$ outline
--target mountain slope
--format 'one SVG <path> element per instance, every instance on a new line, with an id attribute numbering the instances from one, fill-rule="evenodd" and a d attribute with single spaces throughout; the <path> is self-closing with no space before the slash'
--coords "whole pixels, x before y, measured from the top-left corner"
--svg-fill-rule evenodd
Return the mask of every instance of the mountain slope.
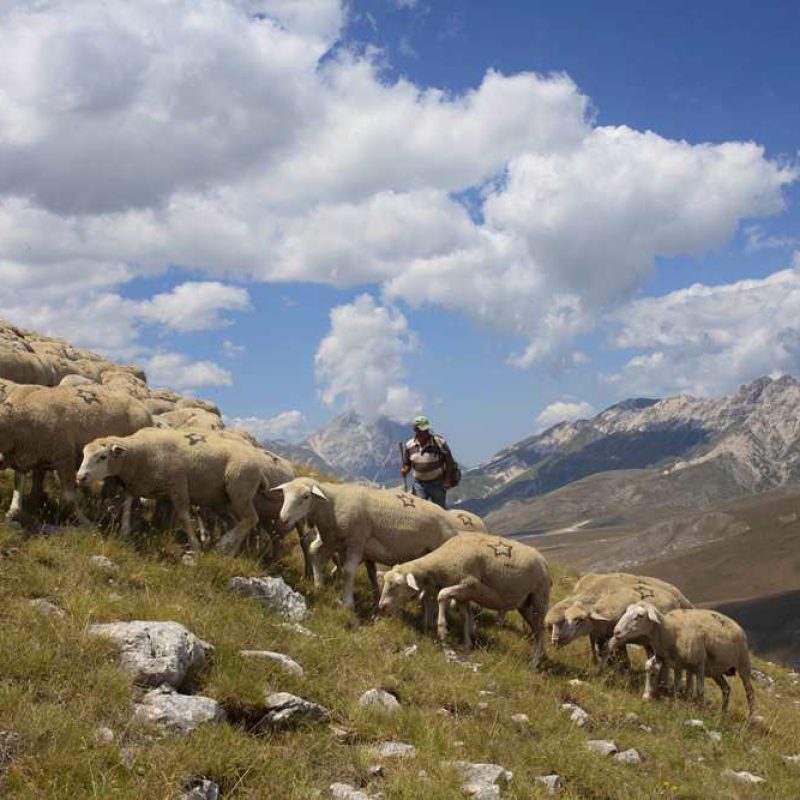
<path id="1" fill-rule="evenodd" d="M 469 509 L 485 514 L 504 506 L 507 502 L 532 499 L 591 475 L 610 470 L 634 470 L 651 468 L 676 474 L 690 468 L 693 479 L 709 476 L 713 484 L 721 482 L 727 486 L 722 493 L 712 485 L 708 493 L 710 501 L 800 482 L 800 383 L 786 375 L 778 379 L 760 378 L 729 396 L 716 399 L 700 399 L 682 395 L 662 400 L 634 399 L 612 406 L 591 419 L 561 424 L 498 453 L 490 461 L 467 474 L 458 499 Z M 696 505 L 703 492 L 688 481 L 663 482 L 659 491 L 690 490 L 689 506 Z M 648 482 L 650 476 L 628 476 L 629 480 Z M 532 512 L 524 523 L 529 529 L 536 514 Z M 606 499 L 598 496 L 597 502 L 602 505 Z"/>

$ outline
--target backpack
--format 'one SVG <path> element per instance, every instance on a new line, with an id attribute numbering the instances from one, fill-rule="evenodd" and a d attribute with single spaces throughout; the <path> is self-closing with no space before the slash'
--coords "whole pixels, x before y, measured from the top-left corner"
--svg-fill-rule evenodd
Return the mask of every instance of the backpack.
<path id="1" fill-rule="evenodd" d="M 449 452 L 452 463 L 450 474 L 450 480 L 451 488 L 454 488 L 459 485 L 462 475 L 461 469 L 457 461 L 453 458 L 452 453 L 447 446 L 447 452 Z M 445 452 L 445 444 L 443 438 L 435 434 L 434 434 L 433 438 L 440 452 L 443 456 Z"/>

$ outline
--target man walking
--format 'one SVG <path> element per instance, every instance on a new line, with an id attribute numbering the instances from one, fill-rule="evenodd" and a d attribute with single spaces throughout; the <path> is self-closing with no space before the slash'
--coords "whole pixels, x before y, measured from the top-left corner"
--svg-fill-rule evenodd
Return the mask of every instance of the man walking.
<path id="1" fill-rule="evenodd" d="M 435 503 L 446 509 L 446 492 L 453 484 L 455 465 L 449 446 L 444 438 L 432 432 L 429 420 L 426 416 L 417 416 L 412 422 L 414 434 L 403 446 L 401 472 L 403 478 L 413 470 L 414 482 L 413 492 L 417 496 Z"/>

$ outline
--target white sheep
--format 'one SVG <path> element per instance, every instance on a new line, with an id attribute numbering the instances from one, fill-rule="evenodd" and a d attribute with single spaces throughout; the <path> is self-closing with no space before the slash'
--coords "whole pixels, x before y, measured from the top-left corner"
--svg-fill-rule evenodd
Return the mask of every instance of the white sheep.
<path id="1" fill-rule="evenodd" d="M 583 636 L 589 636 L 593 661 L 604 664 L 607 656 L 607 646 L 617 622 L 631 603 L 647 600 L 664 612 L 677 608 L 691 608 L 692 604 L 675 586 L 656 578 L 616 572 L 607 574 L 589 573 L 581 578 L 570 595 L 558 603 L 548 612 L 545 623 L 551 630 L 551 642 L 558 647 L 562 647 Z"/>
<path id="2" fill-rule="evenodd" d="M 353 587 L 357 568 L 363 561 L 367 568 L 376 604 L 379 593 L 375 563 L 392 565 L 410 560 L 434 549 L 457 534 L 452 519 L 444 510 L 434 504 L 399 490 L 386 490 L 355 484 L 319 483 L 312 478 L 301 477 L 276 487 L 273 491 L 284 494 L 280 518 L 285 525 L 292 526 L 304 519 L 318 531 L 318 538 L 310 547 L 316 580 L 321 580 L 320 570 L 323 559 L 334 554 L 339 554 L 344 575 L 343 604 L 350 609 L 354 607 Z"/>
<path id="3" fill-rule="evenodd" d="M 90 443 L 84 449 L 78 480 L 83 485 L 110 477 L 118 477 L 124 484 L 129 495 L 150 498 L 166 497 L 171 501 L 177 518 L 187 534 L 191 548 L 198 551 L 200 547 L 190 512 L 192 504 L 202 507 L 229 508 L 238 521 L 219 543 L 220 549 L 235 553 L 247 535 L 258 524 L 258 514 L 253 503 L 257 493 L 269 489 L 270 483 L 267 474 L 268 458 L 251 446 L 225 439 L 211 432 L 179 431 L 151 428 L 126 437 L 104 437 Z M 129 532 L 129 520 L 123 524 L 123 532 Z"/>
<path id="4" fill-rule="evenodd" d="M 696 698 L 702 703 L 704 696 L 704 682 L 706 677 L 712 678 L 722 691 L 722 713 L 727 713 L 731 688 L 724 677 L 738 672 L 745 690 L 750 716 L 754 710 L 754 693 L 751 682 L 751 664 L 746 635 L 740 626 L 732 619 L 718 612 L 704 609 L 677 609 L 664 614 L 650 602 L 641 602 L 630 605 L 615 626 L 611 646 L 614 650 L 631 641 L 646 639 L 654 654 L 647 663 L 644 699 L 648 700 L 654 697 L 653 677 L 665 666 L 676 670 L 676 676 L 684 669 L 687 673 L 686 691 L 688 700 L 693 696 L 693 679 L 696 679 Z M 675 692 L 680 682 L 677 676 L 673 684 Z"/>
<path id="5" fill-rule="evenodd" d="M 551 583 L 547 562 L 535 548 L 517 541 L 488 534 L 460 534 L 441 545 L 438 549 L 414 560 L 397 565 L 385 573 L 379 607 L 383 613 L 396 613 L 406 600 L 438 590 L 438 636 L 443 640 L 447 633 L 446 609 L 449 601 L 455 600 L 461 608 L 464 619 L 464 643 L 469 648 L 472 644 L 472 617 L 469 606 L 471 602 L 483 607 L 499 611 L 518 610 L 531 629 L 534 639 L 534 667 L 544 653 L 544 620 L 548 605 Z"/>
<path id="6" fill-rule="evenodd" d="M 84 445 L 98 437 L 111 434 L 127 435 L 151 424 L 151 416 L 142 403 L 123 394 L 106 390 L 98 385 L 38 387 L 24 386 L 9 392 L 0 406 L 0 449 L 6 466 L 21 472 L 50 469 L 58 474 L 62 498 L 73 506 L 76 499 L 75 475 Z M 89 521 L 77 506 L 76 513 L 82 524 Z M 16 513 L 14 506 L 8 511 Z"/>

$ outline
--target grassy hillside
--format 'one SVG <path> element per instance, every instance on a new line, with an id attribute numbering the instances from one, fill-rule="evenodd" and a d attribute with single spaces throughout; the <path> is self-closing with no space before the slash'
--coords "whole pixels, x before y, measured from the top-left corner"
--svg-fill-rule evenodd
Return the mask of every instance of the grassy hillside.
<path id="1" fill-rule="evenodd" d="M 786 670 L 758 663 L 778 681 L 773 693 L 758 687 L 757 702 L 767 728 L 755 730 L 744 724 L 742 690 L 736 685 L 730 719 L 719 721 L 717 689 L 709 684 L 706 711 L 670 700 L 648 705 L 641 701 L 639 679 L 597 674 L 589 661 L 585 640 L 555 654 L 543 673 L 532 673 L 528 666 L 530 647 L 516 618 L 500 629 L 483 614 L 479 647 L 468 659 L 477 671 L 446 658 L 440 647 L 414 627 L 414 619 L 371 620 L 366 607 L 367 586 L 359 584 L 360 608 L 355 616 L 335 607 L 335 587 L 317 593 L 303 582 L 296 550 L 267 571 L 280 574 L 307 594 L 312 608 L 304 623 L 319 637 L 312 640 L 288 628 L 254 601 L 232 595 L 226 587 L 230 576 L 266 573 L 255 557 L 234 559 L 206 553 L 192 566 L 182 562 L 180 549 L 164 538 L 136 544 L 102 538 L 97 532 L 69 530 L 55 536 L 29 538 L 0 527 L 0 730 L 18 733 L 18 739 L 0 735 L 0 777 L 5 798 L 176 798 L 191 779 L 204 775 L 220 784 L 223 798 L 307 798 L 331 796 L 327 787 L 337 779 L 393 799 L 462 797 L 458 776 L 443 760 L 495 761 L 514 772 L 506 798 L 545 797 L 534 777 L 555 771 L 564 777 L 566 798 L 683 798 L 792 797 L 800 795 L 800 769 L 783 763 L 780 756 L 800 750 L 800 687 Z M 192 680 L 194 691 L 216 698 L 228 710 L 229 722 L 204 725 L 187 738 L 158 737 L 153 730 L 132 721 L 131 705 L 138 691 L 118 667 L 114 646 L 86 636 L 89 623 L 128 619 L 177 620 L 217 648 L 213 662 Z M 264 689 L 292 692 L 330 707 L 335 725 L 348 731 L 344 738 L 321 724 L 292 732 L 254 735 L 247 726 L 256 717 Z M 419 749 L 415 759 L 384 763 L 385 777 L 370 777 L 368 767 L 375 762 L 364 747 L 390 738 L 412 743 Z M 356 705 L 361 692 L 375 686 L 397 693 L 402 710 L 393 717 L 375 716 Z M 302 678 L 237 655 L 244 648 L 280 650 L 295 658 L 307 671 Z M 629 767 L 584 750 L 588 738 L 613 738 L 621 749 L 637 747 L 645 762 Z M 723 768 L 752 771 L 768 779 L 766 787 L 750 790 L 720 778 Z M 566 701 L 579 703 L 595 720 L 591 734 L 572 725 L 560 705 Z M 64 618 L 46 616 L 29 604 L 29 599 L 47 597 L 66 611 Z M 88 560 L 94 554 L 107 554 L 121 569 L 115 577 L 93 569 Z M 697 716 L 722 735 L 719 742 L 683 723 Z M 571 577 L 556 566 L 555 599 L 571 584 Z M 101 726 L 114 730 L 114 742 L 98 742 L 96 730 Z M 521 730 L 510 717 L 527 713 L 531 725 Z M 651 733 L 624 719 L 629 712 L 638 714 Z M 402 651 L 413 643 L 419 647 L 411 656 Z"/>

